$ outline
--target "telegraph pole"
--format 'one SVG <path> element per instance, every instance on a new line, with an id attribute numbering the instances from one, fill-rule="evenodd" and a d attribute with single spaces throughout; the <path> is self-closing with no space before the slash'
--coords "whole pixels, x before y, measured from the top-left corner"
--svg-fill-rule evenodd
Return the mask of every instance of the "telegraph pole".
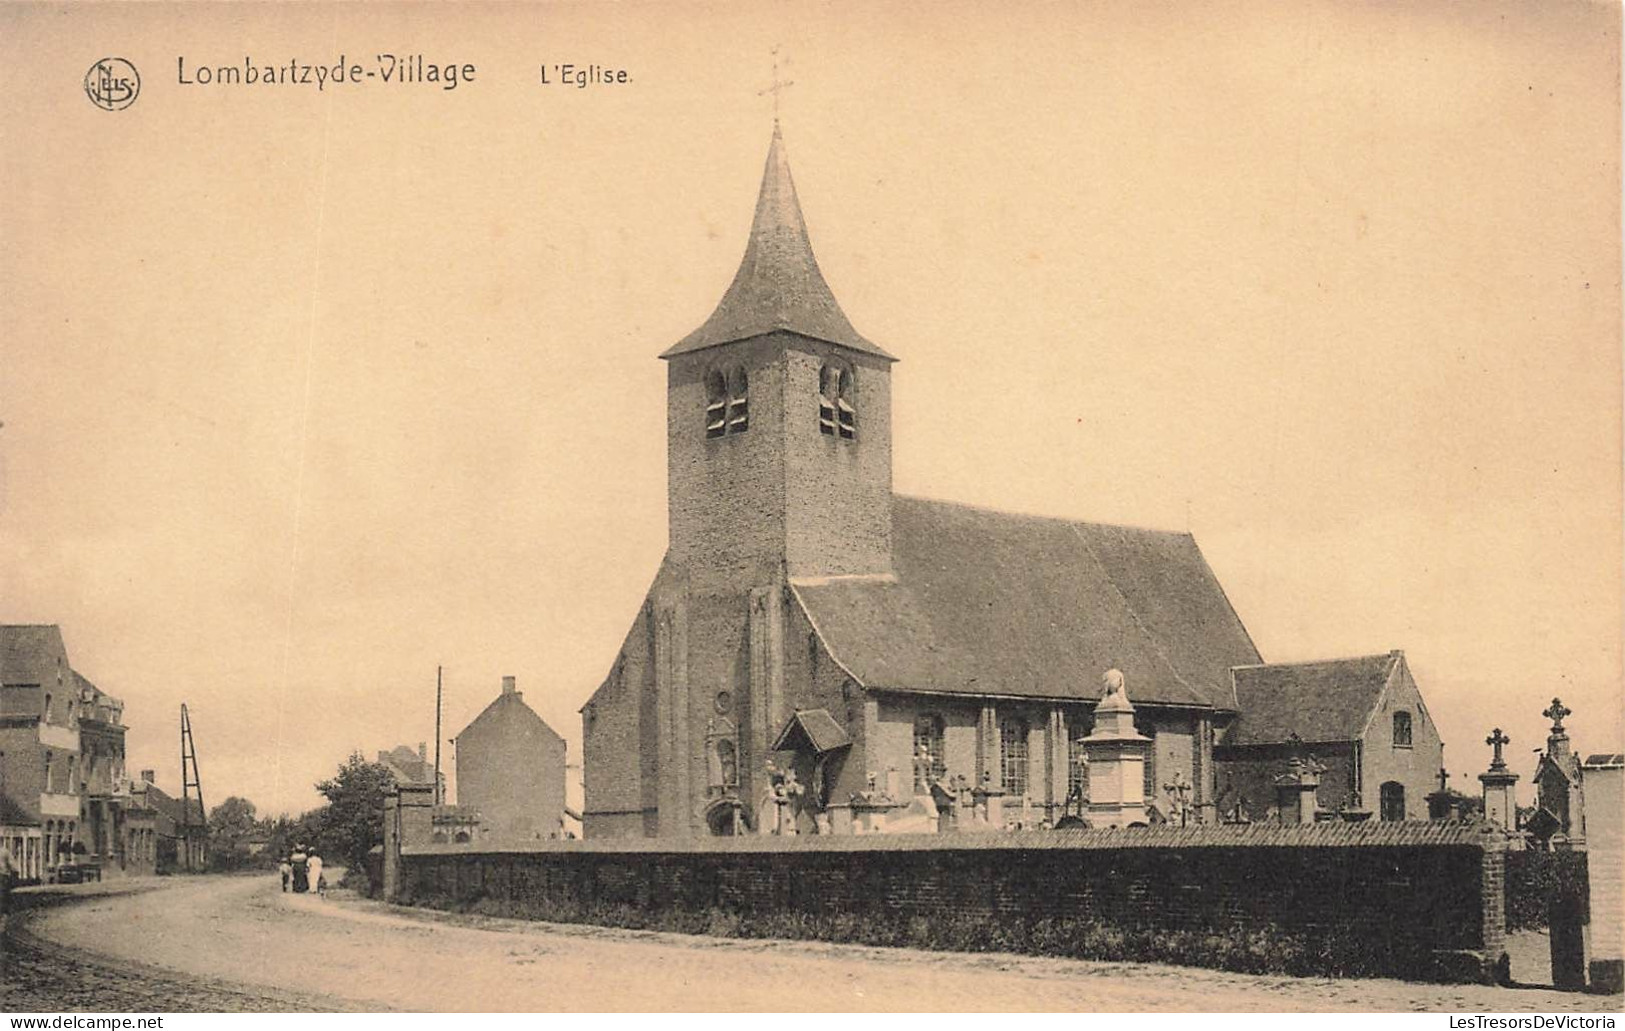
<path id="1" fill-rule="evenodd" d="M 190 798 L 195 789 L 205 836 L 207 832 L 207 811 L 204 804 L 200 778 L 197 766 L 196 753 L 187 705 L 183 703 L 181 707 L 181 769 L 183 781 L 183 792 L 181 817 L 182 835 L 182 847 L 185 853 L 185 864 L 188 872 L 193 871 L 194 863 Z"/>
<path id="2" fill-rule="evenodd" d="M 435 732 L 434 800 L 437 806 L 443 804 L 441 781 L 441 757 L 443 677 L 443 667 L 437 664 L 437 682 Z"/>

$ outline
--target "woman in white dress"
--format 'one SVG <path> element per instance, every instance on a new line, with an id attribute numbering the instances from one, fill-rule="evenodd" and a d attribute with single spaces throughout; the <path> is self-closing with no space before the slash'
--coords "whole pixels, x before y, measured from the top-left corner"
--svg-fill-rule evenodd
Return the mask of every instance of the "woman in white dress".
<path id="1" fill-rule="evenodd" d="M 307 863 L 309 892 L 319 893 L 321 885 L 322 859 L 313 849 L 309 855 Z"/>

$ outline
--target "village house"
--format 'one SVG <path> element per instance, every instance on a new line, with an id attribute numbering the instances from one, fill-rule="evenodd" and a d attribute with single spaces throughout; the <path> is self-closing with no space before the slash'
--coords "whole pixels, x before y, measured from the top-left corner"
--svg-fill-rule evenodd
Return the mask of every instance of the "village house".
<path id="1" fill-rule="evenodd" d="M 458 809 L 475 811 L 483 838 L 507 842 L 564 838 L 566 807 L 565 784 L 566 742 L 526 704 L 513 676 L 503 676 L 500 694 L 455 737 Z M 444 812 L 435 819 L 453 841 L 460 830 L 453 825 L 461 814 Z"/>
<path id="2" fill-rule="evenodd" d="M 1332 663 L 1314 682 L 1333 685 L 1323 701 L 1297 671 L 1267 667 L 1191 534 L 1032 516 L 893 494 L 890 353 L 854 329 L 825 281 L 812 250 L 780 134 L 775 128 L 744 257 L 720 304 L 699 328 L 667 350 L 668 552 L 604 680 L 583 707 L 585 835 L 682 837 L 750 832 L 823 833 L 964 827 L 975 824 L 1033 828 L 1086 819 L 1090 777 L 1084 757 L 1105 670 L 1132 701 L 1134 770 L 1142 771 L 1147 819 L 1219 819 L 1222 787 L 1287 761 L 1280 748 L 1305 732 L 1347 771 L 1341 794 L 1399 784 L 1385 818 L 1413 817 L 1438 762 L 1438 739 L 1401 658 L 1384 656 L 1384 674 Z M 1398 706 L 1408 707 L 1410 744 L 1399 743 Z M 1282 710 L 1325 704 L 1333 712 L 1302 717 Z M 1278 680 L 1291 688 L 1286 699 L 1261 686 Z M 1234 777 L 1220 771 L 1226 758 L 1240 763 Z M 1131 710 L 1118 701 L 1112 728 Z"/>
<path id="3" fill-rule="evenodd" d="M 388 751 L 377 751 L 377 764 L 385 767 L 397 785 L 408 784 L 428 785 L 437 788 L 436 798 L 444 798 L 445 780 L 444 774 L 436 774 L 435 763 L 429 760 L 427 742 L 419 742 L 416 751 L 406 745 L 399 745 Z"/>
<path id="4" fill-rule="evenodd" d="M 176 798 L 157 786 L 155 770 L 140 770 L 140 777 L 131 784 L 132 818 L 140 818 L 144 832 L 138 842 L 138 859 L 150 872 L 165 873 L 207 870 L 209 862 L 209 841 L 206 821 L 200 800 Z"/>
<path id="5" fill-rule="evenodd" d="M 0 845 L 8 848 L 28 879 L 54 879 L 64 867 L 92 869 L 97 876 L 152 873 L 152 823 L 134 797 L 125 768 L 124 705 L 71 667 L 59 625 L 9 625 L 0 627 Z"/>

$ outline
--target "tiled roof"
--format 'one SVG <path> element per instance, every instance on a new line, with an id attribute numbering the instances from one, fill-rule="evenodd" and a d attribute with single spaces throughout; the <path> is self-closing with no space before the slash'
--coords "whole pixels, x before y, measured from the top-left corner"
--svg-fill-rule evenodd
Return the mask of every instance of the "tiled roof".
<path id="1" fill-rule="evenodd" d="M 779 130 L 775 127 L 746 250 L 732 283 L 706 323 L 660 355 L 667 358 L 782 329 L 888 359 L 892 356 L 856 332 L 823 277 L 811 247 Z"/>
<path id="2" fill-rule="evenodd" d="M 0 682 L 8 684 L 37 684 L 43 687 L 54 687 L 59 673 L 67 675 L 65 658 L 60 669 L 57 661 L 65 657 L 65 649 L 59 625 L 2 625 L 0 629 Z"/>
<path id="3" fill-rule="evenodd" d="M 1224 743 L 1229 745 L 1286 743 L 1294 734 L 1305 743 L 1350 741 L 1358 738 L 1397 664 L 1403 661 L 1401 653 L 1393 653 L 1317 662 L 1248 666 L 1234 670 L 1235 689 L 1241 716 L 1234 732 Z"/>
<path id="4" fill-rule="evenodd" d="M 1101 675 L 1111 667 L 1124 671 L 1128 696 L 1134 701 L 1234 709 L 1228 669 L 1261 659 L 1191 535 L 1027 516 L 900 496 L 893 503 L 894 578 L 856 577 L 792 580 L 796 593 L 834 658 L 870 689 L 1088 700 L 1099 699 Z"/>
<path id="5" fill-rule="evenodd" d="M 500 720 L 526 723 L 552 737 L 562 741 L 562 737 L 523 701 L 520 693 L 504 693 L 499 695 L 456 736 L 461 739 L 476 729 Z"/>
<path id="6" fill-rule="evenodd" d="M 791 718 L 771 749 L 777 751 L 789 748 L 797 730 L 807 738 L 815 753 L 822 754 L 850 745 L 852 740 L 826 709 L 798 710 Z"/>

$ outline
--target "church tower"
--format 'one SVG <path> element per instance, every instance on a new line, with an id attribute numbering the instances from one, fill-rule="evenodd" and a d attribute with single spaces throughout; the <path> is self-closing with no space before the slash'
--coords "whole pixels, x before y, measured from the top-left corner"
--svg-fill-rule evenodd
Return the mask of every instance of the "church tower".
<path id="1" fill-rule="evenodd" d="M 669 559 L 697 593 L 719 593 L 776 583 L 783 578 L 889 573 L 891 569 L 891 464 L 890 367 L 895 358 L 854 330 L 821 273 L 808 237 L 780 132 L 776 123 L 747 245 L 733 282 L 706 323 L 659 356 L 668 362 L 668 443 Z"/>

